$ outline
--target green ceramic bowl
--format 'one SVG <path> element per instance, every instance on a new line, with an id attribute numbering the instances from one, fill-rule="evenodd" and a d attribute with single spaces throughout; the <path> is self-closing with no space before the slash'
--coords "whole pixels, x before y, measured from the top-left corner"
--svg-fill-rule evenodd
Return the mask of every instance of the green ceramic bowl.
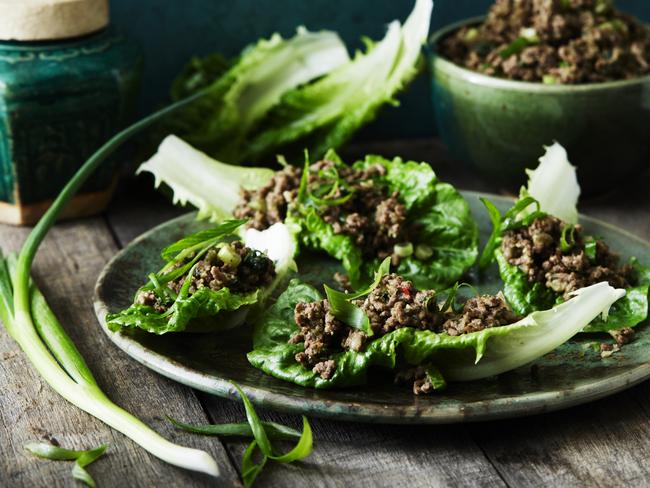
<path id="1" fill-rule="evenodd" d="M 631 80 L 579 85 L 552 85 L 507 80 L 483 75 L 456 65 L 437 54 L 436 47 L 440 40 L 462 26 L 480 23 L 482 16 L 452 24 L 436 32 L 431 39 L 430 63 L 433 82 L 433 102 L 440 135 L 455 157 L 463 161 L 486 177 L 513 188 L 524 182 L 524 168 L 536 166 L 537 160 L 543 153 L 543 146 L 558 141 L 568 150 L 570 161 L 578 167 L 579 179 L 584 190 L 589 193 L 603 192 L 648 168 L 650 164 L 650 75 Z"/>

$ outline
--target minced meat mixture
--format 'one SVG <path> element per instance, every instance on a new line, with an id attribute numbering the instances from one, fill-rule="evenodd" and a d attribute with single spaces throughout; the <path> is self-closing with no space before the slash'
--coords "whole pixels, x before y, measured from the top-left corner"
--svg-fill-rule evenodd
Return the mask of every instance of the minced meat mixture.
<path id="1" fill-rule="evenodd" d="M 189 290 L 190 295 L 205 286 L 216 291 L 226 287 L 236 293 L 245 293 L 256 290 L 270 284 L 276 275 L 273 262 L 263 253 L 245 246 L 240 240 L 229 243 L 222 243 L 207 251 L 204 258 L 198 261 L 192 275 Z M 145 290 L 139 293 L 136 302 L 140 304 L 152 306 L 160 313 L 168 308 L 152 290 Z M 167 287 L 178 294 L 186 279 L 185 275 L 167 283 Z M 185 263 L 178 263 L 178 267 Z"/>
<path id="2" fill-rule="evenodd" d="M 496 0 L 482 25 L 462 28 L 443 40 L 439 47 L 442 55 L 457 64 L 488 75 L 521 81 L 570 84 L 591 83 L 634 78 L 650 73 L 650 29 L 640 22 L 615 10 L 611 0 Z"/>
<path id="3" fill-rule="evenodd" d="M 501 249 L 506 260 L 512 265 L 517 266 L 527 275 L 529 282 L 539 282 L 565 298 L 569 298 L 570 293 L 576 290 L 605 280 L 612 286 L 618 288 L 627 288 L 634 280 L 634 269 L 629 265 L 619 266 L 619 257 L 614 253 L 600 240 L 595 241 L 595 255 L 589 258 L 584 244 L 591 238 L 584 238 L 581 226 L 577 224 L 572 232 L 565 231 L 565 241 L 571 248 L 563 250 L 561 242 L 563 229 L 568 225 L 555 217 L 547 216 L 534 220 L 529 226 L 506 232 L 502 240 Z"/>
<path id="4" fill-rule="evenodd" d="M 318 208 L 318 215 L 333 227 L 335 233 L 351 236 L 365 255 L 382 259 L 390 255 L 394 265 L 399 264 L 399 257 L 394 251 L 394 245 L 409 242 L 408 230 L 406 226 L 406 208 L 399 200 L 399 193 L 389 194 L 385 186 L 378 184 L 377 179 L 386 173 L 386 168 L 380 164 L 373 165 L 361 170 L 324 160 L 310 165 L 308 188 L 312 194 L 312 201 Z M 235 218 L 249 219 L 248 225 L 259 230 L 265 229 L 277 222 L 283 221 L 286 216 L 289 205 L 297 199 L 303 169 L 295 167 L 287 167 L 275 174 L 267 185 L 259 190 L 242 190 L 242 200 L 234 211 Z M 327 205 L 327 201 L 337 203 Z"/>
<path id="5" fill-rule="evenodd" d="M 336 362 L 330 357 L 333 353 L 343 351 L 363 351 L 369 340 L 378 338 L 399 328 L 408 327 L 448 334 L 453 336 L 478 331 L 487 328 L 505 325 L 516 322 L 518 318 L 510 309 L 502 294 L 494 296 L 482 295 L 467 300 L 461 312 L 450 310 L 441 311 L 436 299 L 436 293 L 432 290 L 418 291 L 412 283 L 395 274 L 390 274 L 383 277 L 379 285 L 364 298 L 353 301 L 368 315 L 374 335 L 370 339 L 364 332 L 346 325 L 332 315 L 327 298 L 317 302 L 297 304 L 294 311 L 295 321 L 299 329 L 288 341 L 293 344 L 304 343 L 304 350 L 295 355 L 296 361 L 318 374 L 324 379 L 330 379 L 336 371 Z M 424 392 L 428 388 L 418 388 L 418 392 Z"/>

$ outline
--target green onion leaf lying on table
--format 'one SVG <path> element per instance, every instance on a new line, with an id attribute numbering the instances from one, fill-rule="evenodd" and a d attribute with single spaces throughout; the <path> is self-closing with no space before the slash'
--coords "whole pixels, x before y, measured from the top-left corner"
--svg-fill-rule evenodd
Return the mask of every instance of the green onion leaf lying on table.
<path id="1" fill-rule="evenodd" d="M 303 416 L 303 429 L 302 433 L 283 425 L 271 422 L 264 422 L 260 419 L 248 397 L 236 383 L 232 382 L 244 404 L 248 423 L 195 425 L 185 424 L 169 418 L 173 425 L 185 431 L 205 435 L 228 436 L 254 438 L 243 455 L 241 468 L 244 485 L 250 487 L 269 460 L 282 463 L 290 463 L 305 458 L 311 454 L 313 446 L 312 432 L 307 418 Z M 281 455 L 275 455 L 270 439 L 285 440 L 298 440 L 297 444 L 288 453 Z M 259 463 L 255 463 L 252 458 L 258 448 L 262 454 L 262 459 Z"/>
<path id="2" fill-rule="evenodd" d="M 24 447 L 35 455 L 42 458 L 52 460 L 76 460 L 72 469 L 73 478 L 80 481 L 93 488 L 96 486 L 94 480 L 84 468 L 102 456 L 108 447 L 107 443 L 91 450 L 79 450 L 81 451 L 67 449 L 47 443 L 29 443 Z"/>
<path id="3" fill-rule="evenodd" d="M 254 436 L 249 423 L 245 422 L 240 423 L 196 425 L 183 423 L 168 416 L 169 421 L 176 427 L 187 432 L 204 435 L 230 437 L 254 438 Z M 301 433 L 289 427 L 272 422 L 262 422 L 265 430 L 269 439 L 284 440 L 300 439 Z"/>

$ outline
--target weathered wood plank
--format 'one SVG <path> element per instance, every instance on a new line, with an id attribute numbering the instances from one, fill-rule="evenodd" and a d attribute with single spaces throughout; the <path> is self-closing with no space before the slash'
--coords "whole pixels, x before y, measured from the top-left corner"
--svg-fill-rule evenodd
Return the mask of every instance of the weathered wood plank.
<path id="1" fill-rule="evenodd" d="M 472 426 L 471 432 L 506 482 L 512 486 L 561 486 L 565 487 L 598 486 L 606 487 L 619 486 L 650 486 L 650 469 L 646 461 L 647 454 L 650 450 L 650 424 L 647 417 L 627 392 L 610 398 L 564 411 L 527 418 L 491 422 Z"/>
<path id="2" fill-rule="evenodd" d="M 278 487 L 288 486 L 367 487 L 402 487 L 406 488 L 440 486 L 487 487 L 506 486 L 500 476 L 468 434 L 464 425 L 435 426 L 399 426 L 360 424 L 333 421 L 314 418 L 310 420 L 314 436 L 314 453 L 304 461 L 293 465 L 269 464 L 259 479 L 260 485 Z M 215 422 L 235 422 L 246 418 L 243 408 L 239 403 L 200 393 L 200 399 Z M 297 429 L 301 428 L 300 417 L 259 410 L 263 418 L 290 425 Z M 239 463 L 246 445 L 241 442 L 226 442 L 232 458 Z"/>
<path id="3" fill-rule="evenodd" d="M 239 485 L 239 479 L 218 439 L 197 438 L 177 431 L 166 422 L 165 415 L 205 420 L 205 414 L 191 390 L 161 377 L 129 359 L 111 344 L 99 327 L 92 309 L 92 292 L 96 278 L 101 268 L 116 251 L 116 246 L 102 219 L 89 219 L 61 225 L 54 228 L 39 253 L 35 267 L 35 277 L 56 313 L 79 348 L 104 391 L 119 405 L 127 409 L 170 440 L 207 450 L 214 456 L 222 469 L 223 478 L 215 484 L 224 486 Z M 12 486 L 70 486 L 70 464 L 36 459 L 22 449 L 25 443 L 51 436 L 63 445 L 78 448 L 95 446 L 103 442 L 111 443 L 110 454 L 93 464 L 89 470 L 100 486 L 214 486 L 215 482 L 207 477 L 169 466 L 154 458 L 122 435 L 64 401 L 32 370 L 23 354 L 3 329 L 0 333 L 0 439 L 2 454 L 0 458 L 0 478 Z M 16 250 L 28 231 L 4 226 L 0 230 L 0 246 L 8 250 Z"/>

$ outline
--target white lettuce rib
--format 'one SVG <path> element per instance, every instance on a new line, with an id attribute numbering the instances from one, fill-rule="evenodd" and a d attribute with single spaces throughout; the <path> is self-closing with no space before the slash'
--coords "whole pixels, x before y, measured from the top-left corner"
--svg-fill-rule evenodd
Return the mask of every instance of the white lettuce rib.
<path id="1" fill-rule="evenodd" d="M 492 334 L 477 353 L 476 362 L 468 360 L 469 356 L 465 355 L 457 361 L 452 360 L 440 366 L 445 378 L 454 381 L 465 381 L 479 379 L 499 374 L 527 364 L 555 349 L 581 331 L 594 319 L 602 314 L 606 316 L 612 304 L 626 294 L 625 290 L 612 288 L 607 282 L 601 282 L 576 291 L 571 299 L 548 310 L 535 312 L 516 323 L 502 328 L 503 334 Z"/>

